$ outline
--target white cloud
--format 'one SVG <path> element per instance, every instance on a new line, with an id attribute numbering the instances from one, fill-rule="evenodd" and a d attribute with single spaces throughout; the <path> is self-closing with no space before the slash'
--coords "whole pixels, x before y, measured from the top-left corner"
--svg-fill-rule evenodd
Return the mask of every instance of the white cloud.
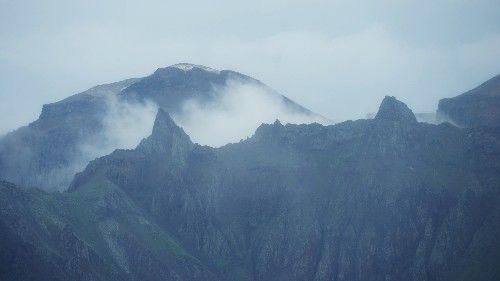
<path id="1" fill-rule="evenodd" d="M 216 147 L 232 142 L 236 142 L 252 135 L 257 127 L 263 123 L 271 123 L 278 119 L 283 123 L 299 123 L 297 124 L 319 122 L 324 123 L 328 121 L 319 117 L 297 112 L 290 109 L 279 96 L 270 94 L 268 90 L 256 84 L 245 83 L 231 79 L 224 88 L 214 89 L 215 100 L 208 103 L 203 103 L 195 99 L 186 101 L 184 104 L 180 113 L 173 116 L 175 121 L 183 128 L 193 141 L 201 144 Z"/>
<path id="2" fill-rule="evenodd" d="M 102 121 L 102 130 L 97 135 L 91 136 L 83 141 L 78 146 L 78 153 L 70 162 L 66 167 L 57 169 L 51 171 L 51 177 L 58 189 L 63 190 L 67 188 L 76 173 L 83 171 L 90 161 L 109 154 L 117 149 L 132 149 L 136 147 L 142 139 L 151 134 L 157 110 L 157 106 L 153 103 L 149 102 L 143 103 L 132 103 L 119 100 L 116 96 L 112 95 L 106 97 L 107 110 Z"/>
<path id="3" fill-rule="evenodd" d="M 102 122 L 103 129 L 99 134 L 86 141 L 80 145 L 82 159 L 76 160 L 83 163 L 83 167 L 91 160 L 108 154 L 112 152 L 116 149 L 132 149 L 136 147 L 142 139 L 151 134 L 157 110 L 157 105 L 151 102 L 141 103 L 133 103 L 121 101 L 115 96 L 108 96 L 106 101 L 107 107 L 107 111 Z"/>

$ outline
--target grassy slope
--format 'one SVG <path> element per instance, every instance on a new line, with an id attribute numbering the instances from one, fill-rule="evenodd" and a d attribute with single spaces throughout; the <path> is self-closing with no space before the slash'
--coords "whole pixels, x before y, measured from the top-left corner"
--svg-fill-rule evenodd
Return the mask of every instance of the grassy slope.
<path id="1" fill-rule="evenodd" d="M 58 243 L 62 230 L 69 227 L 76 237 L 84 243 L 91 251 L 95 253 L 110 266 L 104 271 L 127 273 L 140 277 L 140 273 L 136 273 L 133 267 L 136 252 L 130 252 L 127 243 L 133 242 L 133 249 L 138 251 L 140 257 L 155 261 L 160 265 L 165 264 L 174 271 L 180 271 L 179 276 L 191 265 L 197 268 L 202 266 L 199 261 L 192 257 L 168 234 L 143 214 L 125 194 L 108 181 L 97 179 L 91 185 L 76 192 L 66 193 L 49 193 L 36 189 L 29 189 L 17 187 L 8 187 L 8 184 L 0 182 L 0 220 L 18 237 L 26 243 L 38 248 L 40 252 L 60 256 L 66 255 Z M 96 274 L 107 279 L 114 275 L 108 272 L 100 272 Z"/>

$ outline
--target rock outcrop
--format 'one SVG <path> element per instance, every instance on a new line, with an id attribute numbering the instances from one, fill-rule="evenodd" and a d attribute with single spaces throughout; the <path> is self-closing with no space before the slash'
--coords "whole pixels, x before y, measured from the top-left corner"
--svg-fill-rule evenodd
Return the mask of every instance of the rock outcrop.
<path id="1" fill-rule="evenodd" d="M 402 102 L 398 100 L 392 96 L 386 96 L 383 100 L 381 104 L 378 112 L 374 118 L 378 120 L 383 120 L 401 122 L 407 122 L 416 123 L 417 119 L 411 110 Z"/>

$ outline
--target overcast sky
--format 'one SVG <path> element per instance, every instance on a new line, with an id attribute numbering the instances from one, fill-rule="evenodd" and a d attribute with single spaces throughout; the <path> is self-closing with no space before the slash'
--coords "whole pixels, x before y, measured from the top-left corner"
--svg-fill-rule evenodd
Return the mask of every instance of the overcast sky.
<path id="1" fill-rule="evenodd" d="M 416 111 L 434 111 L 440 98 L 456 95 L 475 86 L 500 72 L 500 0 L 452 1 L 355 1 L 351 0 L 339 1 L 271 1 L 124 1 L 46 1 L 0 0 L 0 135 L 37 118 L 43 104 L 56 101 L 95 85 L 150 74 L 157 68 L 181 62 L 201 64 L 220 69 L 232 69 L 254 77 L 316 112 L 337 121 L 362 117 L 376 110 L 384 95 L 395 95 Z"/>

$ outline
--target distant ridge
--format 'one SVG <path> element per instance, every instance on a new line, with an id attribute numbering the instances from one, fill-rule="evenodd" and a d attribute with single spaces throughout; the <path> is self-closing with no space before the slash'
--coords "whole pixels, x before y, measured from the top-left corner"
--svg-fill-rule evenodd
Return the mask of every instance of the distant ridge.
<path id="1" fill-rule="evenodd" d="M 439 119 L 450 122 L 458 126 L 465 127 L 500 127 L 500 75 L 495 76 L 477 87 L 458 96 L 451 98 L 446 98 L 439 101 L 437 113 Z"/>

